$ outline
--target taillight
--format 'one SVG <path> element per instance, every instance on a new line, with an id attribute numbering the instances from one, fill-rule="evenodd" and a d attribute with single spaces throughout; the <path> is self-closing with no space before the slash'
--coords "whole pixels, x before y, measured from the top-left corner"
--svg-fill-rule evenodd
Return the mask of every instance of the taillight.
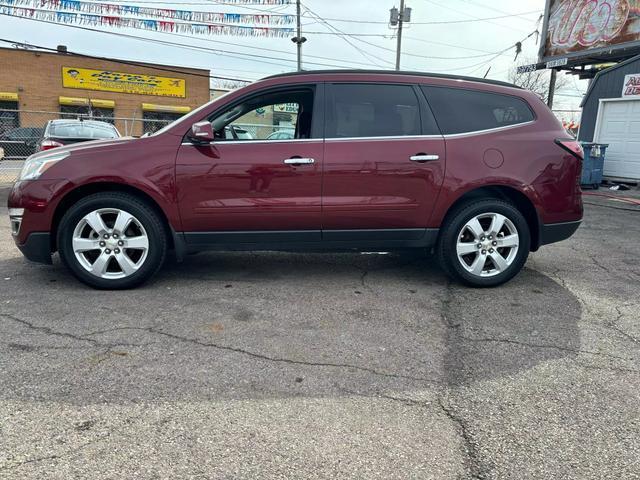
<path id="1" fill-rule="evenodd" d="M 571 154 L 575 158 L 578 160 L 578 164 L 576 166 L 576 184 L 577 192 L 580 192 L 581 188 L 581 184 L 582 168 L 584 160 L 584 152 L 582 147 L 580 143 L 576 140 L 572 138 L 568 139 L 559 138 L 555 139 L 555 143 L 563 149 Z M 576 198 L 581 199 L 580 194 Z"/>
<path id="2" fill-rule="evenodd" d="M 555 143 L 565 150 L 573 155 L 581 161 L 583 161 L 584 157 L 584 153 L 583 149 L 581 145 L 577 140 L 573 139 L 563 139 L 559 138 L 555 140 Z"/>
<path id="3" fill-rule="evenodd" d="M 50 150 L 51 149 L 59 147 L 64 146 L 62 143 L 51 140 L 44 140 L 40 145 L 40 151 Z"/>

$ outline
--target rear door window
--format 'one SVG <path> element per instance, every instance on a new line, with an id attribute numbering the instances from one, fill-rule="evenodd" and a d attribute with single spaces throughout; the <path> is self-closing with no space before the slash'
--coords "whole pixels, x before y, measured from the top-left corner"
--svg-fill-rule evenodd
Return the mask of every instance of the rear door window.
<path id="1" fill-rule="evenodd" d="M 416 93 L 411 85 L 375 84 L 332 84 L 328 102 L 326 132 L 326 138 L 348 138 L 421 135 L 421 116 L 420 105 Z"/>
<path id="2" fill-rule="evenodd" d="M 535 119 L 533 112 L 527 103 L 522 99 L 515 96 L 464 89 L 432 86 L 421 86 L 435 115 L 438 124 L 443 134 L 453 134 L 473 132 L 526 123 Z"/>

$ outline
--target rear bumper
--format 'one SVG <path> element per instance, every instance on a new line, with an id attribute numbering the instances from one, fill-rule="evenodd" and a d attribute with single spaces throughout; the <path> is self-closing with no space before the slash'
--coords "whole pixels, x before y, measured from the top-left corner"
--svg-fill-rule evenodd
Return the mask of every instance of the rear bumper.
<path id="1" fill-rule="evenodd" d="M 581 220 L 576 221 L 548 224 L 542 224 L 540 228 L 539 239 L 539 244 L 542 245 L 550 244 L 564 240 L 572 236 L 579 227 L 581 223 Z"/>
<path id="2" fill-rule="evenodd" d="M 39 263 L 50 264 L 52 263 L 51 254 L 51 240 L 49 232 L 35 232 L 28 235 L 25 242 L 17 245 L 19 249 L 28 260 Z"/>

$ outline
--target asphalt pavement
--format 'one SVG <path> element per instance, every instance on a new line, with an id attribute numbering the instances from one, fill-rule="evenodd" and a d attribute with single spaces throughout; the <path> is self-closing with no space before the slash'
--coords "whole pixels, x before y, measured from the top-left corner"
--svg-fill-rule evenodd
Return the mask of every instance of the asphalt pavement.
<path id="1" fill-rule="evenodd" d="M 523 273 L 501 288 L 476 290 L 450 283 L 428 255 L 369 254 L 203 253 L 188 257 L 184 263 L 169 262 L 154 281 L 136 290 L 118 292 L 94 291 L 74 280 L 55 256 L 53 267 L 28 263 L 12 243 L 6 209 L 6 188 L 0 192 L 0 479 L 314 479 L 325 478 L 408 479 L 640 479 L 640 207 L 603 197 L 588 196 L 584 223 L 573 238 L 532 253 Z"/>

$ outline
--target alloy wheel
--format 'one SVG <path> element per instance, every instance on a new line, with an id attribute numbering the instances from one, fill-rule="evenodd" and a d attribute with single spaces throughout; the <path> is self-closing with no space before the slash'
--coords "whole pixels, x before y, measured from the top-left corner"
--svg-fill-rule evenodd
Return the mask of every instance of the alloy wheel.
<path id="1" fill-rule="evenodd" d="M 456 252 L 458 260 L 465 270 L 474 275 L 481 277 L 489 277 L 497 275 L 507 270 L 516 258 L 520 241 L 519 234 L 513 222 L 505 216 L 497 213 L 483 213 L 475 216 L 465 223 L 457 237 Z"/>
<path id="2" fill-rule="evenodd" d="M 76 258 L 81 266 L 94 276 L 105 279 L 119 279 L 129 277 L 138 271 L 146 260 L 149 249 L 149 238 L 145 229 L 139 220 L 130 213 L 120 209 L 112 208 L 103 208 L 88 213 L 79 221 L 74 230 L 72 238 L 72 248 Z"/>

